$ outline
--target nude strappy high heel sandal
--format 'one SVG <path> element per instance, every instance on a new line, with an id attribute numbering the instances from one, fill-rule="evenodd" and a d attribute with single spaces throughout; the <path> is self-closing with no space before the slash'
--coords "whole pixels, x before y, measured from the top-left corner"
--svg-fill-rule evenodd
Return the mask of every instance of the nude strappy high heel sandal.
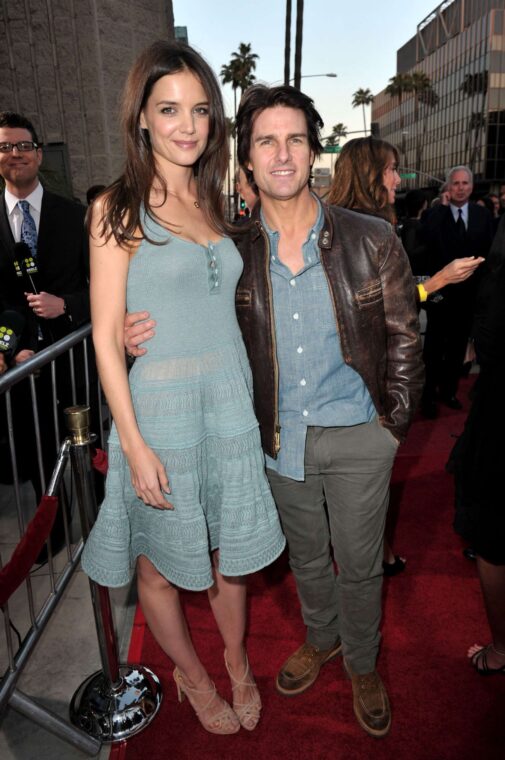
<path id="1" fill-rule="evenodd" d="M 237 733 L 240 729 L 240 723 L 238 717 L 227 702 L 219 695 L 214 684 L 211 684 L 213 688 L 206 690 L 200 690 L 192 688 L 188 686 L 177 666 L 173 672 L 173 676 L 177 689 L 179 703 L 181 703 L 186 695 L 204 729 L 211 733 L 224 735 Z M 216 698 L 222 703 L 222 710 L 214 714 L 207 716 L 205 714 L 211 706 Z M 197 707 L 194 696 L 197 695 L 209 695 L 208 702 L 202 707 Z"/>
<path id="2" fill-rule="evenodd" d="M 255 696 L 248 703 L 240 703 L 233 699 L 233 709 L 237 716 L 243 728 L 249 731 L 253 731 L 259 722 L 261 707 L 261 699 L 258 689 L 251 672 L 248 659 L 246 654 L 246 668 L 242 679 L 236 679 L 231 670 L 226 658 L 226 650 L 224 656 L 225 665 L 232 683 L 232 692 L 242 686 L 250 686 L 255 688 Z"/>

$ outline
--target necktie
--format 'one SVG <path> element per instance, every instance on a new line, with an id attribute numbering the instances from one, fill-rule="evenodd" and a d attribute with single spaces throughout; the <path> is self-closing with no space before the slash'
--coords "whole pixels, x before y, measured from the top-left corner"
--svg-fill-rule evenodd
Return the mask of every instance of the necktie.
<path id="1" fill-rule="evenodd" d="M 458 219 L 456 223 L 456 227 L 458 235 L 460 239 L 465 237 L 466 231 L 466 227 L 464 221 L 462 217 L 462 210 L 460 207 L 458 210 Z"/>
<path id="2" fill-rule="evenodd" d="M 25 200 L 18 201 L 18 205 L 22 212 L 23 216 L 21 227 L 21 241 L 27 244 L 31 252 L 34 259 L 37 257 L 37 232 L 35 222 L 29 211 L 29 202 Z"/>

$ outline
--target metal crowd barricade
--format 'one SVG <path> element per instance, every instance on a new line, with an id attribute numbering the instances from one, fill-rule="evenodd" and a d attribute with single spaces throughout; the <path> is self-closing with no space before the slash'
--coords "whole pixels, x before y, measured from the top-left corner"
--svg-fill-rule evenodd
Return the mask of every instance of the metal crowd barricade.
<path id="1" fill-rule="evenodd" d="M 73 726 L 17 689 L 17 683 L 79 563 L 83 547 L 82 537 L 72 548 L 67 510 L 63 502 L 62 509 L 66 550 L 66 564 L 59 572 L 55 572 L 51 540 L 47 540 L 47 556 L 49 576 L 49 590 L 47 596 L 36 605 L 32 581 L 29 574 L 23 582 L 29 628 L 16 651 L 14 644 L 8 601 L 2 609 L 4 620 L 4 636 L 7 654 L 7 668 L 0 682 L 0 714 L 8 705 L 17 711 L 87 754 L 97 755 L 102 742 L 128 737 L 145 726 L 157 712 L 161 699 L 159 683 L 154 674 L 140 666 L 128 669 L 118 664 L 108 591 L 92 583 L 92 597 L 104 673 L 94 674 L 81 685 L 74 696 L 71 711 Z M 84 539 L 96 516 L 96 503 L 92 480 L 90 445 L 95 436 L 82 440 L 74 430 L 74 439 L 66 438 L 62 443 L 58 407 L 58 389 L 56 359 L 69 354 L 72 403 L 95 404 L 99 429 L 99 444 L 103 449 L 108 413 L 104 416 L 99 382 L 90 382 L 90 349 L 88 344 L 91 327 L 87 324 L 0 377 L 0 403 L 5 402 L 5 433 L 8 440 L 12 470 L 12 490 L 20 539 L 25 533 L 27 521 L 23 511 L 11 392 L 22 382 L 29 382 L 34 430 L 26 432 L 35 436 L 39 478 L 42 488 L 47 495 L 65 494 L 62 486 L 65 467 L 71 455 Z M 36 377 L 48 364 L 51 378 L 52 416 L 54 431 L 56 467 L 46 489 L 43 459 L 43 442 L 40 428 Z M 126 695 L 128 700 L 134 690 L 142 696 L 141 709 L 124 715 L 117 711 L 117 701 Z M 77 399 L 75 348 L 83 353 L 82 368 L 85 376 L 79 378 L 82 398 Z M 92 689 L 86 687 L 90 681 L 96 686 L 98 677 L 100 693 L 94 703 Z M 106 713 L 100 714 L 94 710 L 98 701 L 103 708 L 105 695 L 109 698 Z M 97 397 L 89 398 L 94 384 Z"/>

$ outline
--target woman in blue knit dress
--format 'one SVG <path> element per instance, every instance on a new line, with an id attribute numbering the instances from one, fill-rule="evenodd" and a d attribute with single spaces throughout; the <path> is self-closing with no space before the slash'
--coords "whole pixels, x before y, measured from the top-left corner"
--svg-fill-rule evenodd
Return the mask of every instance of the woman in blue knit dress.
<path id="1" fill-rule="evenodd" d="M 159 41 L 142 53 L 130 71 L 124 94 L 122 115 L 127 159 L 123 175 L 94 203 L 91 222 L 91 291 L 93 336 L 100 376 L 115 422 L 109 439 L 109 469 L 105 499 L 83 554 L 83 569 L 102 585 L 117 586 L 127 583 L 136 567 L 139 600 L 153 635 L 175 665 L 174 676 L 180 700 L 187 695 L 206 731 L 223 734 L 256 728 L 262 703 L 243 646 L 246 622 L 246 589 L 244 576 L 271 563 L 283 551 L 284 539 L 265 476 L 257 422 L 252 407 L 250 370 L 234 310 L 235 289 L 242 270 L 241 258 L 228 236 L 222 213 L 222 186 L 228 162 L 227 139 L 222 100 L 215 76 L 202 58 L 186 44 Z M 233 708 L 220 697 L 192 645 L 177 589 L 207 590 L 212 610 L 224 642 L 224 659 L 233 687 Z M 123 347 L 124 312 L 148 308 L 158 324 L 148 354 L 137 359 L 128 378 Z"/>

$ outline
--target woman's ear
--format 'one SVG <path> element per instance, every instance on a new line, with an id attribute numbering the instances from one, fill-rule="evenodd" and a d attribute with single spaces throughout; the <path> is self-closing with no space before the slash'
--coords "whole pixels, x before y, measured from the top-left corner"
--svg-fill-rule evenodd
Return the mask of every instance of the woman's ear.
<path id="1" fill-rule="evenodd" d="M 147 125 L 143 111 L 141 111 L 140 115 L 139 124 L 141 129 L 147 129 Z"/>

